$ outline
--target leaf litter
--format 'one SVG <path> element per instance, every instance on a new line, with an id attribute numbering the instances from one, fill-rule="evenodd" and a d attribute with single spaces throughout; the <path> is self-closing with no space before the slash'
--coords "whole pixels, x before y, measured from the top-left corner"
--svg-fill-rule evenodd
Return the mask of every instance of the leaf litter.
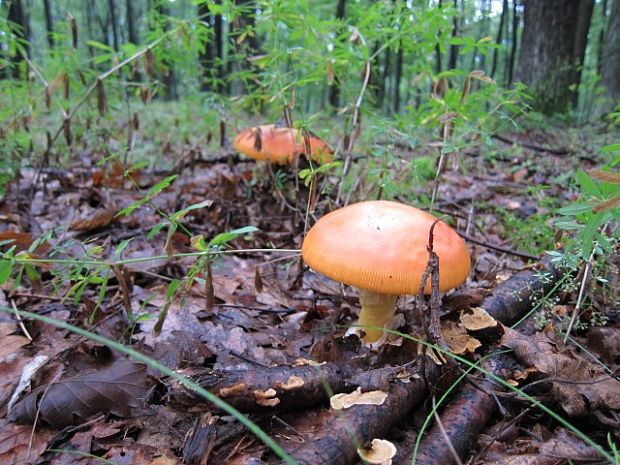
<path id="1" fill-rule="evenodd" d="M 171 279 L 182 279 L 194 262 L 194 257 L 148 259 L 164 254 L 167 223 L 156 210 L 171 213 L 210 198 L 212 205 L 188 212 L 180 221 L 194 234 L 210 238 L 222 232 L 253 224 L 261 232 L 234 240 L 237 248 L 300 248 L 304 221 L 285 205 L 304 200 L 281 198 L 254 164 L 242 162 L 232 166 L 225 163 L 197 164 L 192 172 L 183 171 L 164 191 L 126 216 L 116 216 L 117 209 L 139 202 L 143 195 L 134 192 L 134 182 L 146 191 L 169 175 L 141 169 L 132 182 L 123 176 L 123 166 L 84 171 L 90 160 L 66 172 L 65 181 L 47 180 L 46 191 L 37 187 L 29 216 L 5 202 L 1 211 L 12 221 L 1 227 L 0 237 L 15 241 L 19 250 L 28 250 L 43 231 L 56 231 L 34 253 L 42 255 L 53 249 L 55 258 L 79 259 L 86 253 L 95 258 L 131 259 L 124 267 L 129 281 L 123 287 L 112 277 L 100 302 L 96 282 L 86 285 L 82 294 L 68 295 L 60 313 L 46 310 L 32 280 L 24 280 L 17 289 L 2 287 L 3 298 L 13 299 L 19 308 L 34 308 L 44 314 L 52 314 L 131 345 L 175 370 L 190 369 L 244 370 L 293 364 L 296 359 L 332 360 L 396 360 L 394 344 L 377 354 L 337 342 L 347 325 L 355 321 L 356 301 L 351 291 L 314 273 L 300 271 L 295 253 L 283 258 L 259 254 L 243 254 L 218 258 L 213 265 L 214 309 L 207 309 L 204 286 L 199 279 L 170 303 L 165 293 Z M 208 407 L 196 404 L 191 410 L 168 407 L 157 372 L 114 354 L 111 360 L 78 363 L 75 354 L 88 349 L 73 335 L 34 324 L 34 342 L 29 342 L 13 321 L 1 321 L 0 358 L 0 438 L 0 463 L 45 456 L 53 464 L 90 463 L 89 459 L 65 453 L 44 453 L 47 445 L 97 455 L 118 464 L 179 464 L 184 437 L 195 429 L 195 418 Z M 501 343 L 514 350 L 523 365 L 517 382 L 561 407 L 568 416 L 618 430 L 619 381 L 612 376 L 619 362 L 614 340 L 617 324 L 595 329 L 578 340 L 608 363 L 607 370 L 545 332 L 526 337 L 507 328 Z M 504 244 L 509 236 L 489 204 L 502 205 L 519 218 L 543 210 L 531 196 L 521 195 L 525 188 L 552 179 L 568 159 L 552 153 L 536 174 L 525 167 L 513 169 L 533 154 L 526 149 L 507 163 L 480 160 L 483 175 L 444 174 L 439 190 L 439 207 L 456 216 L 459 227 L 465 226 L 458 216 L 472 202 L 478 203 L 477 222 L 481 241 Z M 480 437 L 473 463 L 548 463 L 569 458 L 585 462 L 598 460 L 596 453 L 565 430 L 526 412 L 510 436 L 490 429 Z M 327 418 L 329 401 L 301 412 L 278 412 L 274 394 L 267 390 L 257 396 L 277 413 L 253 418 L 289 449 L 313 436 Z M 216 418 L 217 439 L 209 463 L 276 463 L 275 457 L 230 418 Z M 525 265 L 522 259 L 470 243 L 474 258 L 472 276 L 463 293 L 470 297 L 489 290 Z M 479 334 L 497 325 L 474 306 L 456 319 L 448 315 L 441 328 L 454 351 L 476 359 L 476 352 L 489 343 Z M 32 386 L 13 407 L 10 418 L 36 424 L 36 430 L 7 421 L 7 404 L 26 368 L 47 345 L 45 365 L 28 377 Z M 56 264 L 41 269 L 42 294 L 60 299 L 74 282 L 58 281 L 70 268 Z M 168 253 L 192 252 L 189 238 L 179 231 L 170 236 Z M 548 195 L 560 200 L 569 200 L 567 191 L 550 183 Z M 159 335 L 154 332 L 157 317 L 166 306 L 168 313 Z M 26 169 L 21 182 L 23 188 L 35 179 Z M 158 223 L 164 223 L 161 234 L 146 237 Z M 320 197 L 316 216 L 328 208 Z M 122 293 L 130 292 L 128 314 Z M 120 243 L 129 240 L 119 256 L 115 252 Z M 390 439 L 397 444 L 402 437 L 392 432 Z M 512 248 L 524 246 L 513 237 Z M 405 368 L 394 367 L 395 372 L 408 373 Z M 508 138 L 514 141 L 523 135 L 512 134 Z M 337 395 L 350 396 L 351 389 Z"/>

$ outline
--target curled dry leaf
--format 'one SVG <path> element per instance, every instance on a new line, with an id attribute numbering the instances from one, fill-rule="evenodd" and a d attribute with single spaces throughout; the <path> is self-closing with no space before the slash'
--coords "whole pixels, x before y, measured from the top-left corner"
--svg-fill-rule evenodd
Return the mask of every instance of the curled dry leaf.
<path id="1" fill-rule="evenodd" d="M 475 308 L 468 309 L 462 312 L 459 319 L 464 328 L 471 331 L 476 331 L 484 329 L 496 327 L 499 323 L 492 317 L 481 307 L 473 307 Z"/>
<path id="2" fill-rule="evenodd" d="M 472 353 L 482 345 L 479 340 L 469 335 L 466 329 L 462 324 L 449 320 L 444 322 L 441 329 L 443 337 L 453 353 L 457 354 Z"/>
<path id="3" fill-rule="evenodd" d="M 570 416 L 578 416 L 593 415 L 603 422 L 608 423 L 601 415 L 606 411 L 613 411 L 612 417 L 620 418 L 620 382 L 609 375 L 602 367 L 588 361 L 562 345 L 561 341 L 557 340 L 554 333 L 549 331 L 538 333 L 532 336 L 526 336 L 517 331 L 504 327 L 505 333 L 501 342 L 503 346 L 513 349 L 516 355 L 524 364 L 537 370 L 543 378 L 547 378 L 552 387 L 549 394 L 559 403 Z M 616 423 L 619 428 L 620 423 L 616 420 L 611 419 L 612 423 Z"/>
<path id="4" fill-rule="evenodd" d="M 114 221 L 116 209 L 112 208 L 107 208 L 103 209 L 97 209 L 92 214 L 85 218 L 78 219 L 70 224 L 69 230 L 73 231 L 86 232 L 104 228 L 111 224 Z"/>
<path id="5" fill-rule="evenodd" d="M 347 409 L 355 405 L 382 405 L 387 398 L 388 394 L 387 392 L 375 390 L 362 393 L 359 387 L 351 393 L 345 394 L 336 394 L 330 398 L 330 405 L 333 410 L 340 410 Z"/>

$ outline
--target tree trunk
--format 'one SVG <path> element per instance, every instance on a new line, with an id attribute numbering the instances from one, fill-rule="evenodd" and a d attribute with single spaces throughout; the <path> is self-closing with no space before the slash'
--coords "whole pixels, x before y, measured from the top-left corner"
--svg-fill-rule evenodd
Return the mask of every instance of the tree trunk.
<path id="1" fill-rule="evenodd" d="M 8 16 L 7 18 L 9 22 L 13 23 L 18 27 L 14 29 L 14 34 L 17 38 L 25 41 L 28 40 L 29 27 L 27 18 L 21 0 L 11 0 L 9 3 Z M 20 66 L 24 61 L 24 57 L 21 51 L 16 51 L 15 55 L 11 57 L 12 69 L 12 75 L 16 80 L 20 77 Z M 23 51 L 27 57 L 29 54 L 29 42 L 22 43 Z"/>
<path id="2" fill-rule="evenodd" d="M 496 39 L 496 43 L 500 48 L 502 45 L 504 25 L 506 20 L 506 16 L 508 9 L 508 0 L 503 0 L 503 4 L 502 11 L 498 28 Z M 495 48 L 493 54 L 492 64 L 490 76 L 494 78 L 497 67 L 497 64 L 499 48 Z"/>
<path id="3" fill-rule="evenodd" d="M 458 51 L 458 45 L 452 44 L 450 48 L 449 61 L 448 65 L 448 69 L 457 69 Z M 455 14 L 453 18 L 453 22 L 452 37 L 454 38 L 458 36 L 459 32 L 459 19 L 458 4 L 458 0 L 454 0 L 454 4 Z"/>
<path id="4" fill-rule="evenodd" d="M 597 64 L 597 74 L 601 75 L 602 58 L 602 54 L 604 46 L 607 18 L 607 7 L 608 3 L 607 0 L 602 0 L 601 5 L 601 26 L 598 39 Z"/>
<path id="5" fill-rule="evenodd" d="M 393 109 L 394 113 L 398 113 L 400 105 L 400 83 L 402 74 L 403 62 L 403 49 L 402 44 L 399 40 L 399 47 L 396 56 L 395 68 L 394 83 L 394 107 Z"/>
<path id="6" fill-rule="evenodd" d="M 54 41 L 54 37 L 53 32 L 54 34 L 53 16 L 52 5 L 50 4 L 50 0 L 43 0 L 44 6 L 44 11 L 46 27 L 46 33 L 48 44 L 50 49 L 53 49 L 55 44 Z"/>
<path id="7" fill-rule="evenodd" d="M 435 66 L 435 70 L 436 74 L 439 74 L 442 70 L 442 58 L 441 49 L 438 41 L 435 47 L 435 59 L 436 57 Z M 442 7 L 442 0 L 438 0 L 438 5 L 437 7 L 441 9 Z"/>
<path id="8" fill-rule="evenodd" d="M 613 0 L 609 17 L 602 57 L 601 82 L 606 89 L 606 95 L 609 99 L 608 109 L 611 110 L 617 105 L 620 98 L 620 0 Z"/>
<path id="9" fill-rule="evenodd" d="M 517 5 L 518 7 L 518 0 L 513 0 L 512 19 L 512 31 L 511 48 L 508 66 L 508 72 L 507 81 L 508 85 L 512 84 L 514 73 L 514 67 L 516 56 L 518 36 L 518 29 L 520 20 Z"/>
<path id="10" fill-rule="evenodd" d="M 165 99 L 170 101 L 177 99 L 176 82 L 176 77 L 173 62 L 167 62 L 168 70 L 163 75 L 161 79 L 165 88 Z M 167 0 L 155 0 L 153 3 L 153 8 L 162 16 L 168 16 L 169 11 L 167 7 Z M 167 24 L 164 29 L 168 29 Z"/>
<path id="11" fill-rule="evenodd" d="M 338 82 L 335 78 L 332 83 L 328 88 L 328 100 L 330 105 L 332 109 L 336 109 L 339 105 L 340 95 Z M 341 20 L 345 19 L 346 9 L 346 0 L 338 0 L 336 11 L 336 19 Z"/>
<path id="12" fill-rule="evenodd" d="M 579 91 L 578 87 L 580 83 L 582 70 L 583 66 L 588 39 L 588 35 L 594 4 L 594 0 L 581 0 L 579 4 L 577 28 L 574 40 L 573 63 L 573 74 L 572 81 L 574 84 L 574 89 L 571 94 L 572 107 L 576 107 L 578 103 Z"/>
<path id="13" fill-rule="evenodd" d="M 215 35 L 215 40 L 217 64 L 217 92 L 222 92 L 225 88 L 225 65 L 223 59 L 223 36 L 224 32 L 223 23 L 223 19 L 221 14 L 217 14 L 215 17 L 214 29 Z M 221 5 L 221 0 L 217 0 L 216 3 Z"/>
<path id="14" fill-rule="evenodd" d="M 545 114 L 567 111 L 571 98 L 570 86 L 574 83 L 575 76 L 573 72 L 575 37 L 578 24 L 579 0 L 526 0 L 525 5 L 525 22 L 522 40 L 522 46 L 516 78 L 529 86 L 529 91 L 534 98 L 533 107 Z"/>
<path id="15" fill-rule="evenodd" d="M 131 0 L 126 0 L 126 13 L 127 29 L 129 42 L 135 45 L 139 43 L 139 40 L 136 28 L 136 13 L 134 7 L 134 2 Z"/>
<path id="16" fill-rule="evenodd" d="M 199 59 L 202 69 L 201 91 L 208 91 L 212 90 L 213 71 L 215 66 L 215 56 L 213 34 L 203 43 L 203 48 L 199 55 Z M 209 9 L 208 4 L 203 3 L 198 6 L 198 15 L 204 26 L 208 28 L 211 33 L 213 30 L 213 17 Z"/>
<path id="17" fill-rule="evenodd" d="M 113 41 L 113 46 L 115 51 L 119 51 L 119 42 L 118 25 L 116 12 L 116 8 L 114 0 L 108 0 L 109 18 L 110 18 L 112 35 Z"/>

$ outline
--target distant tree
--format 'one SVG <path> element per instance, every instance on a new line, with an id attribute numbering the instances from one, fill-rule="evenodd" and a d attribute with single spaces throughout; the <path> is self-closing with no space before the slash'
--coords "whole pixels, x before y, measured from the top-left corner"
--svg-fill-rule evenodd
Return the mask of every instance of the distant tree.
<path id="1" fill-rule="evenodd" d="M 203 70 L 202 90 L 212 90 L 218 92 L 224 90 L 223 85 L 225 66 L 223 62 L 223 48 L 224 44 L 223 37 L 223 20 L 221 14 L 213 14 L 209 7 L 209 3 L 204 2 L 199 4 L 198 10 L 198 14 L 202 21 L 207 25 L 211 32 L 208 39 L 205 44 L 203 51 L 200 55 L 200 60 Z M 215 4 L 221 4 L 221 0 L 216 0 Z M 215 86 L 211 85 L 215 81 Z"/>
<path id="2" fill-rule="evenodd" d="M 15 25 L 14 33 L 17 38 L 22 40 L 21 46 L 27 57 L 29 53 L 29 46 L 28 42 L 22 42 L 28 40 L 29 36 L 29 27 L 28 18 L 23 7 L 21 0 L 9 0 L 7 20 Z M 21 52 L 18 51 L 11 59 L 12 65 L 13 65 L 12 72 L 14 78 L 19 78 L 20 72 L 20 64 L 24 62 L 24 57 Z"/>
<path id="3" fill-rule="evenodd" d="M 533 104 L 536 109 L 547 114 L 566 111 L 572 99 L 571 86 L 577 84 L 578 72 L 574 71 L 578 64 L 578 53 L 576 53 L 576 34 L 587 33 L 587 28 L 579 25 L 580 0 L 526 0 L 524 15 L 525 21 L 522 40 L 522 45 L 516 79 L 528 85 L 534 100 Z"/>
<path id="4" fill-rule="evenodd" d="M 339 101 L 340 91 L 338 82 L 335 78 L 331 84 L 328 88 L 328 99 L 330 106 L 334 109 L 339 106 Z M 335 15 L 336 19 L 341 20 L 345 19 L 346 7 L 346 0 L 337 0 L 336 12 Z"/>
<path id="5" fill-rule="evenodd" d="M 609 17 L 603 49 L 602 55 L 601 72 L 601 83 L 606 89 L 606 95 L 609 99 L 609 107 L 605 109 L 611 109 L 620 103 L 620 0 L 613 0 Z"/>
<path id="6" fill-rule="evenodd" d="M 601 73 L 602 57 L 602 52 L 604 47 L 606 27 L 607 14 L 607 10 L 608 0 L 602 0 L 601 5 L 601 20 L 602 24 L 600 28 L 598 40 L 597 66 L 597 72 L 600 76 Z"/>
<path id="7" fill-rule="evenodd" d="M 585 58 L 586 47 L 588 42 L 588 36 L 594 4 L 594 0 L 580 0 L 579 5 L 577 27 L 574 38 L 573 61 L 573 75 L 571 79 L 573 87 L 571 94 L 572 105 L 576 107 L 578 103 L 579 92 L 578 89 L 581 79 L 582 70 Z"/>
<path id="8" fill-rule="evenodd" d="M 109 19 L 110 27 L 112 34 L 114 51 L 119 51 L 119 40 L 118 23 L 116 11 L 116 6 L 114 0 L 108 0 Z"/>
<path id="9" fill-rule="evenodd" d="M 128 39 L 130 43 L 134 44 L 138 44 L 139 42 L 136 25 L 136 16 L 135 1 L 130 0 L 126 0 L 126 15 L 127 29 Z"/>
<path id="10" fill-rule="evenodd" d="M 503 37 L 504 25 L 506 21 L 506 17 L 508 10 L 508 0 L 503 0 L 503 5 L 497 32 L 496 39 L 496 44 L 501 48 Z M 492 78 L 496 76 L 495 75 L 497 67 L 499 48 L 495 48 L 493 52 L 493 56 L 491 70 L 490 75 Z"/>
<path id="11" fill-rule="evenodd" d="M 518 8 L 518 0 L 513 0 L 512 15 L 511 42 L 511 46 L 510 55 L 508 60 L 507 83 L 508 85 L 512 84 L 514 75 L 514 68 L 516 57 L 518 34 L 520 19 Z"/>
<path id="12" fill-rule="evenodd" d="M 43 0 L 46 28 L 46 35 L 48 43 L 50 49 L 53 49 L 55 45 L 54 40 L 54 23 L 52 7 L 50 0 Z"/>
<path id="13" fill-rule="evenodd" d="M 457 69 L 458 51 L 458 45 L 452 44 L 450 48 L 448 63 L 448 69 Z M 452 37 L 455 38 L 459 35 L 459 21 L 458 0 L 454 0 L 454 5 L 455 13 L 453 19 Z"/>

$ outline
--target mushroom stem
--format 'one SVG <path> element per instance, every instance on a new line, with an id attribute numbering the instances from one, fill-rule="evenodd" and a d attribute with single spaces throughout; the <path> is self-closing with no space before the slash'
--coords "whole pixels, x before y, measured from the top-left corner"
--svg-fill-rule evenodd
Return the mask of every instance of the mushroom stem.
<path id="1" fill-rule="evenodd" d="M 379 293 L 363 289 L 359 289 L 359 298 L 361 306 L 361 310 L 358 322 L 365 334 L 363 340 L 368 343 L 372 343 L 378 341 L 382 336 L 384 332 L 380 329 L 371 328 L 374 327 L 382 328 L 388 324 L 394 315 L 396 306 L 397 295 Z"/>

